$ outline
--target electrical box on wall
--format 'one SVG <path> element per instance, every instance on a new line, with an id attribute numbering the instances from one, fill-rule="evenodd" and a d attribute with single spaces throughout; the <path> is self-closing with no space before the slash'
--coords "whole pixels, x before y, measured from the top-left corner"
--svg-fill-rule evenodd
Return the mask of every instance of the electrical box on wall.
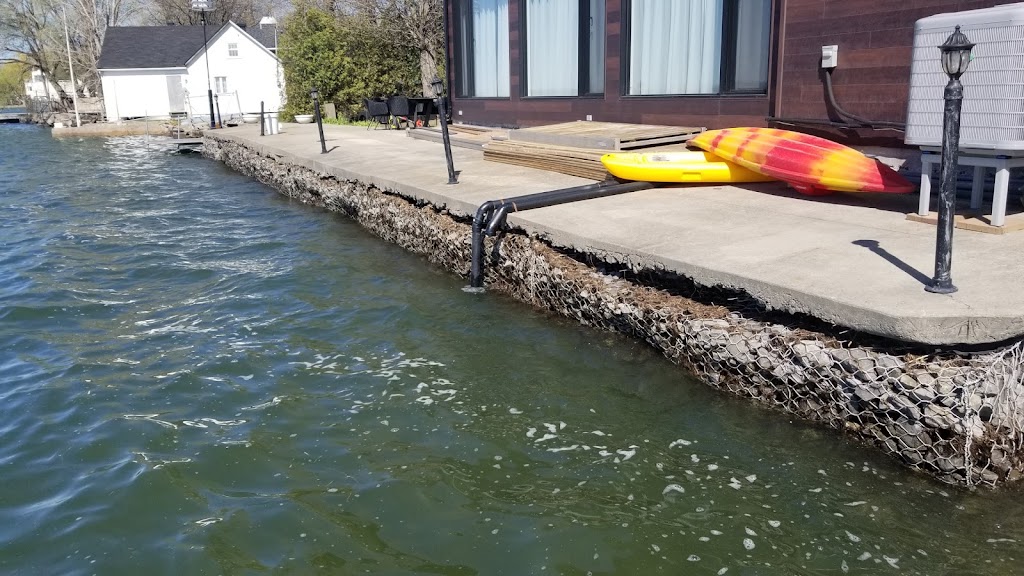
<path id="1" fill-rule="evenodd" d="M 837 67 L 838 49 L 838 45 L 830 45 L 828 46 L 822 46 L 822 51 L 821 66 L 825 69 L 833 68 Z"/>
<path id="2" fill-rule="evenodd" d="M 974 45 L 970 66 L 961 78 L 963 90 L 960 142 L 960 149 L 1013 151 L 1024 155 L 1024 93 L 1021 82 L 1024 77 L 1024 2 L 990 8 L 930 16 L 916 21 L 912 57 L 905 141 L 907 145 L 941 147 L 943 127 L 944 90 L 949 78 L 942 69 L 939 46 L 951 35 L 957 25 Z"/>

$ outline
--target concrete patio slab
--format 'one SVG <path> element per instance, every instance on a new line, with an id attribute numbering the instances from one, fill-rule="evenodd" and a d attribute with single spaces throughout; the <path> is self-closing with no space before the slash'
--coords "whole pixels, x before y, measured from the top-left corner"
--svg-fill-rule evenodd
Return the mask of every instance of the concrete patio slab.
<path id="1" fill-rule="evenodd" d="M 961 230 L 954 233 L 953 279 L 960 291 L 949 296 L 926 293 L 923 284 L 932 276 L 936 228 L 905 218 L 916 205 L 916 195 L 840 194 L 822 198 L 801 196 L 779 183 L 733 186 L 674 186 L 511 214 L 509 225 L 543 236 L 556 246 L 597 253 L 608 259 L 678 272 L 700 284 L 744 290 L 773 309 L 810 315 L 840 326 L 896 339 L 927 344 L 979 344 L 996 342 L 1024 335 L 1024 234 L 993 235 Z M 209 133 L 210 138 L 233 140 L 277 158 L 344 179 L 356 179 L 469 217 L 484 201 L 586 184 L 592 181 L 544 171 L 484 161 L 480 151 L 453 149 L 455 167 L 461 172 L 459 185 L 448 185 L 443 149 L 437 144 L 405 137 L 405 132 L 324 125 L 329 154 L 321 154 L 315 125 L 286 124 L 282 133 L 260 138 L 258 126 L 242 126 Z"/>

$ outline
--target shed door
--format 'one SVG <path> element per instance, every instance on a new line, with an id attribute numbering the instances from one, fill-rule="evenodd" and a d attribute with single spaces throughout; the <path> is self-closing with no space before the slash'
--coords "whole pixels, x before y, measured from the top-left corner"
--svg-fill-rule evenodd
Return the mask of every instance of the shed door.
<path id="1" fill-rule="evenodd" d="M 182 79 L 180 75 L 167 75 L 166 78 L 169 109 L 169 114 L 186 114 L 185 93 L 182 84 Z"/>

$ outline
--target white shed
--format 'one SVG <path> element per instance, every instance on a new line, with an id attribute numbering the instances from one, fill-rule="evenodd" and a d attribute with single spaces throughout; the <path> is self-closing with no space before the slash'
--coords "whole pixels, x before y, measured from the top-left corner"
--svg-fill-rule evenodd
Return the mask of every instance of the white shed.
<path id="1" fill-rule="evenodd" d="M 208 90 L 212 90 L 222 119 L 249 112 L 259 112 L 261 100 L 267 111 L 278 111 L 283 103 L 284 85 L 283 70 L 275 54 L 266 46 L 232 21 L 218 28 L 208 27 L 206 42 L 202 26 L 109 27 L 107 31 L 98 65 L 102 85 L 107 121 L 141 117 L 193 116 L 209 120 Z"/>

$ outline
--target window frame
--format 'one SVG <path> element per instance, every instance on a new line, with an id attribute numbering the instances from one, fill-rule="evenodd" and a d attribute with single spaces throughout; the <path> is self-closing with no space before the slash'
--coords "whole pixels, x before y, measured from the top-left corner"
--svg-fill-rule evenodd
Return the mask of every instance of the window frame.
<path id="1" fill-rule="evenodd" d="M 768 44 L 766 48 L 769 52 L 767 82 L 765 90 L 739 90 L 735 88 L 736 54 L 736 46 L 739 24 L 739 0 L 723 0 L 721 60 L 719 72 L 719 92 L 710 94 L 688 94 L 684 93 L 662 94 L 629 94 L 629 83 L 631 71 L 631 59 L 633 26 L 632 17 L 632 0 L 623 0 L 621 19 L 623 29 L 620 49 L 622 54 L 620 74 L 621 97 L 642 99 L 676 97 L 703 98 L 716 98 L 738 96 L 769 96 L 771 92 L 773 52 L 772 46 L 775 41 L 777 30 L 775 14 L 778 0 L 769 0 L 768 27 Z"/>
<path id="2" fill-rule="evenodd" d="M 498 95 L 486 96 L 470 95 L 471 87 L 475 86 L 476 81 L 475 66 L 471 56 L 472 47 L 467 55 L 466 45 L 472 46 L 473 30 L 473 23 L 472 12 L 474 0 L 454 0 L 450 2 L 453 41 L 452 62 L 454 71 L 458 72 L 464 69 L 466 74 L 453 74 L 453 79 L 462 80 L 449 90 L 455 97 L 467 99 L 486 100 L 510 100 L 513 93 L 511 89 L 511 65 L 509 69 L 509 94 L 505 96 Z M 508 55 L 510 59 L 513 51 L 512 40 L 510 35 L 508 49 Z M 513 6 L 518 0 L 507 0 L 509 7 Z M 470 18 L 464 18 L 464 13 L 468 10 Z"/>
<path id="3" fill-rule="evenodd" d="M 229 93 L 228 88 L 228 76 L 214 76 L 214 94 L 225 94 Z M 220 89 L 223 88 L 223 91 Z"/>
<path id="4" fill-rule="evenodd" d="M 529 61 L 528 36 L 527 0 L 518 0 L 518 5 L 520 17 L 518 29 L 520 41 L 520 97 L 524 99 L 540 99 L 589 98 L 600 99 L 605 96 L 605 87 L 607 79 L 607 66 L 604 67 L 602 90 L 598 92 L 590 92 L 590 51 L 589 24 L 592 17 L 590 6 L 590 0 L 579 0 L 579 14 L 577 30 L 578 35 L 577 52 L 577 89 L 576 94 L 568 95 L 529 95 L 528 74 Z M 604 33 L 601 39 L 605 46 L 605 64 L 607 64 L 607 0 L 605 0 L 605 26 Z"/>
<path id="5" fill-rule="evenodd" d="M 227 46 L 228 56 L 230 58 L 236 58 L 240 57 L 239 44 L 238 42 L 228 42 Z M 234 51 L 234 54 L 231 52 Z"/>

